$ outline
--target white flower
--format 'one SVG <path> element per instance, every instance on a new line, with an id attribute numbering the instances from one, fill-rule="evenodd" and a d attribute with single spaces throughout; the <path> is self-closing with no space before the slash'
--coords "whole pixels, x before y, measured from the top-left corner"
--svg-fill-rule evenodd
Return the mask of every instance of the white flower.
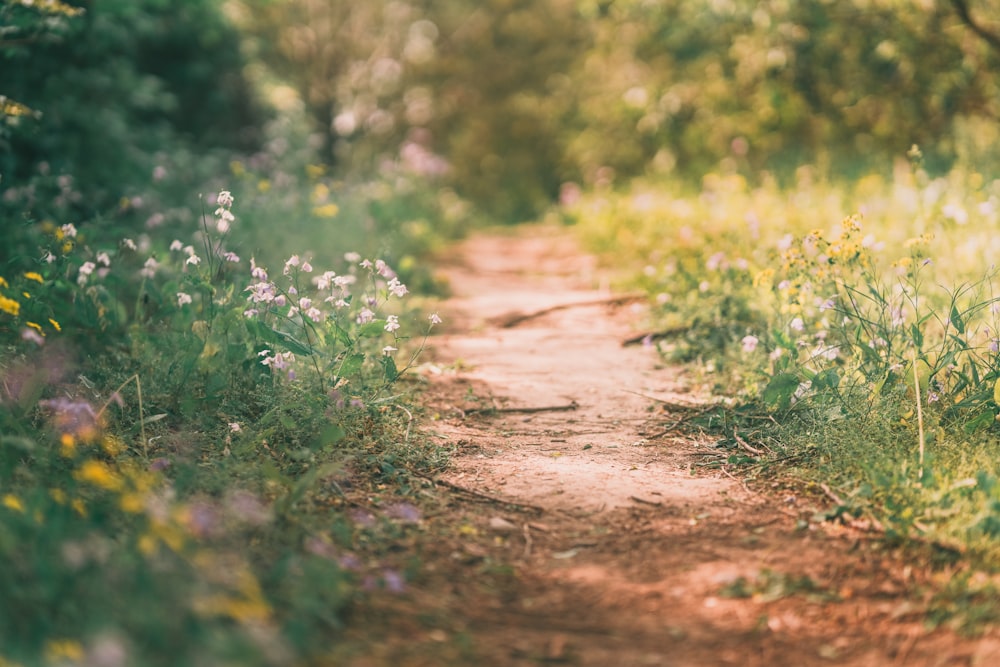
<path id="1" fill-rule="evenodd" d="M 223 257 L 226 261 L 234 263 L 240 263 L 240 257 L 233 252 L 229 251 L 229 252 L 224 253 Z"/>
<path id="2" fill-rule="evenodd" d="M 192 298 L 189 294 L 182 292 L 178 292 L 176 296 L 177 296 L 178 305 L 181 306 L 192 303 Z"/>
<path id="3" fill-rule="evenodd" d="M 129 238 L 122 239 L 122 245 L 133 251 L 137 251 L 137 245 L 133 240 Z"/>
<path id="4" fill-rule="evenodd" d="M 390 332 L 394 332 L 400 328 L 398 321 L 398 316 L 392 315 L 387 316 L 387 321 L 384 327 L 385 331 Z"/>
<path id="5" fill-rule="evenodd" d="M 741 340 L 742 348 L 743 352 L 748 353 L 752 353 L 757 347 L 759 340 L 756 336 L 751 335 L 747 335 Z"/>
<path id="6" fill-rule="evenodd" d="M 109 267 L 111 262 L 110 263 L 110 258 L 108 252 L 99 252 L 97 256 L 97 262 L 105 266 L 105 267 Z"/>
<path id="7" fill-rule="evenodd" d="M 428 319 L 432 325 L 441 324 L 442 320 L 437 313 L 432 313 L 428 318 Z"/>
<path id="8" fill-rule="evenodd" d="M 391 356 L 394 352 L 398 350 L 398 348 L 391 346 L 386 345 L 382 350 L 384 356 Z"/>
<path id="9" fill-rule="evenodd" d="M 789 328 L 794 331 L 798 332 L 802 332 L 804 329 L 804 323 L 801 317 L 795 317 L 789 324 Z"/>
<path id="10" fill-rule="evenodd" d="M 304 310 L 309 309 L 312 305 L 311 299 L 307 297 L 304 297 L 299 300 L 299 307 Z"/>
<path id="11" fill-rule="evenodd" d="M 408 293 L 407 287 L 394 277 L 388 282 L 388 290 L 395 296 L 400 298 Z"/>
<path id="12" fill-rule="evenodd" d="M 313 267 L 308 261 L 304 261 L 301 266 L 301 270 L 304 272 L 309 273 L 313 271 Z"/>
<path id="13" fill-rule="evenodd" d="M 301 262 L 299 255 L 292 255 L 285 263 L 283 273 L 286 275 L 290 273 L 292 268 L 298 266 Z"/>
<path id="14" fill-rule="evenodd" d="M 238 433 L 242 431 L 241 425 L 237 422 L 232 422 L 228 424 L 230 431 L 234 433 Z"/>
<path id="15" fill-rule="evenodd" d="M 322 312 L 317 308 L 311 307 L 305 313 L 312 321 L 316 322 L 320 322 L 323 316 Z"/>
<path id="16" fill-rule="evenodd" d="M 254 258 L 252 256 L 251 261 L 251 273 L 252 277 L 258 280 L 263 281 L 268 281 L 268 275 L 266 269 L 257 265 Z"/>
<path id="17" fill-rule="evenodd" d="M 356 252 L 348 252 L 344 254 L 344 260 L 352 264 L 361 261 L 361 255 Z"/>
<path id="18" fill-rule="evenodd" d="M 170 244 L 169 249 L 171 251 L 179 251 L 183 249 L 183 244 L 180 240 L 176 239 Z"/>
<path id="19" fill-rule="evenodd" d="M 217 197 L 217 204 L 221 207 L 230 207 L 234 204 L 234 199 L 230 191 L 222 190 L 224 191 L 220 191 Z"/>
<path id="20" fill-rule="evenodd" d="M 61 226 L 61 230 L 66 237 L 73 238 L 77 237 L 77 229 L 72 223 L 68 223 Z"/>
<path id="21" fill-rule="evenodd" d="M 197 255 L 192 253 L 185 261 L 185 264 L 192 265 L 198 265 L 201 260 Z"/>
<path id="22" fill-rule="evenodd" d="M 336 273 L 332 271 L 327 271 L 314 279 L 315 284 L 319 290 L 325 290 L 329 288 L 333 280 L 336 276 Z"/>
<path id="23" fill-rule="evenodd" d="M 152 257 L 149 257 L 144 264 L 144 267 L 141 272 L 141 275 L 146 278 L 152 278 L 154 277 L 158 267 L 158 263 L 156 259 Z"/>
<path id="24" fill-rule="evenodd" d="M 367 308 L 363 308 L 360 312 L 356 321 L 360 324 L 366 324 L 372 322 L 374 319 L 374 312 Z"/>
<path id="25" fill-rule="evenodd" d="M 88 277 L 92 274 L 96 267 L 95 263 L 87 261 L 79 269 L 78 284 L 82 285 L 86 284 Z"/>

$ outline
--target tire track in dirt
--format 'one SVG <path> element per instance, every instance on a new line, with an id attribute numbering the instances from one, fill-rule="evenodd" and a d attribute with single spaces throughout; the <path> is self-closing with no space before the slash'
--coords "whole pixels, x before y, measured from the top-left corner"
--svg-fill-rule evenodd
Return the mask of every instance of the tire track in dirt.
<path id="1" fill-rule="evenodd" d="M 823 499 L 792 498 L 786 493 L 758 494 L 720 472 L 691 474 L 700 460 L 717 454 L 709 441 L 677 433 L 651 438 L 672 420 L 650 396 L 676 403 L 697 403 L 683 384 L 679 369 L 662 367 L 654 351 L 621 345 L 642 318 L 642 303 L 609 299 L 594 259 L 582 254 L 566 229 L 533 226 L 514 233 L 476 235 L 457 247 L 445 270 L 454 295 L 440 310 L 449 317 L 449 332 L 434 340 L 433 357 L 446 371 L 431 376 L 431 408 L 439 417 L 427 428 L 457 449 L 451 469 L 442 477 L 454 493 L 453 511 L 438 520 L 471 523 L 479 538 L 446 574 L 451 610 L 463 619 L 456 630 L 470 638 L 479 664 L 668 665 L 682 667 L 709 665 L 1000 665 L 1000 643 L 994 637 L 973 641 L 923 626 L 920 592 L 937 574 L 911 567 L 902 555 L 861 534 L 835 526 L 817 526 L 807 520 L 824 506 Z M 474 584 L 485 563 L 509 566 L 515 573 L 503 589 L 484 593 Z"/>

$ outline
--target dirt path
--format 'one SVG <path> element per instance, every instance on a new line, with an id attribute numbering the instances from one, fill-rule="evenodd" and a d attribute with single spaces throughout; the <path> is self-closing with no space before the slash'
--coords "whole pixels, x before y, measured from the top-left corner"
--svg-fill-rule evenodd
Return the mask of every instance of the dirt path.
<path id="1" fill-rule="evenodd" d="M 391 652 L 398 664 L 760 666 L 849 665 L 1000 665 L 1000 642 L 994 639 L 964 640 L 945 630 L 929 631 L 923 622 L 921 590 L 933 574 L 909 566 L 901 556 L 859 533 L 809 521 L 825 504 L 822 498 L 801 499 L 784 490 L 758 495 L 730 476 L 695 465 L 719 454 L 707 440 L 672 432 L 653 437 L 676 419 L 649 397 L 694 405 L 698 398 L 686 393 L 677 368 L 662 368 L 654 351 L 621 345 L 641 320 L 641 305 L 594 288 L 602 283 L 593 259 L 583 256 L 564 229 L 532 228 L 513 236 L 477 235 L 460 246 L 449 263 L 448 276 L 455 295 L 441 310 L 450 319 L 451 333 L 434 340 L 436 362 L 459 369 L 432 374 L 431 431 L 458 450 L 451 470 L 442 477 L 451 498 L 429 528 L 449 537 L 422 556 L 429 563 L 412 608 L 426 619 L 412 629 L 410 650 Z M 450 646 L 429 656 L 421 641 Z"/>

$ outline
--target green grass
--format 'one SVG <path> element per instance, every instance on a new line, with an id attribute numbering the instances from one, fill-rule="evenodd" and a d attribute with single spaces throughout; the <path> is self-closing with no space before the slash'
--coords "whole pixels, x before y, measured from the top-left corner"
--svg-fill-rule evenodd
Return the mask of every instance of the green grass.
<path id="1" fill-rule="evenodd" d="M 873 176 L 847 184 L 804 179 L 790 191 L 766 184 L 752 189 L 740 177 L 708 175 L 701 191 L 684 191 L 665 183 L 635 184 L 629 193 L 589 196 L 562 214 L 574 220 L 592 247 L 646 268 L 630 280 L 648 291 L 653 308 L 650 326 L 662 334 L 656 343 L 665 358 L 689 364 L 714 392 L 737 399 L 738 408 L 722 421 L 723 443 L 750 442 L 767 453 L 742 459 L 750 473 L 828 485 L 846 504 L 836 511 L 871 520 L 892 543 L 914 546 L 932 544 L 990 581 L 1000 562 L 1000 426 L 999 298 L 992 252 L 999 229 L 1000 182 L 962 168 L 931 180 L 916 163 L 888 180 Z M 951 585 L 938 592 L 933 619 L 971 629 L 998 615 L 978 589 Z"/>

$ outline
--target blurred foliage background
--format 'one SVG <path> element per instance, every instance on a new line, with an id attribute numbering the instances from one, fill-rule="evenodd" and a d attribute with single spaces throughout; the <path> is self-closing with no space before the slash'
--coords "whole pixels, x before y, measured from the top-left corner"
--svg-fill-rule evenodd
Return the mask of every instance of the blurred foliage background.
<path id="1" fill-rule="evenodd" d="M 789 178 L 804 164 L 841 177 L 888 169 L 913 143 L 921 145 L 929 170 L 946 170 L 961 159 L 985 169 L 995 165 L 999 4 L 990 0 L 823 0 L 750 2 L 741 0 L 374 0 L 363 3 L 320 0 L 196 0 L 180 4 L 157 0 L 92 0 L 71 2 L 4 0 L 0 5 L 0 94 L 6 99 L 0 129 L 0 186 L 9 191 L 33 183 L 33 197 L 7 196 L 7 224 L 26 210 L 43 217 L 60 194 L 58 184 L 44 187 L 47 177 L 71 177 L 78 201 L 68 208 L 76 216 L 102 215 L 145 188 L 169 189 L 153 176 L 166 155 L 224 150 L 250 154 L 264 146 L 268 119 L 294 108 L 306 112 L 315 160 L 339 179 L 356 183 L 403 174 L 447 190 L 493 221 L 529 220 L 555 200 L 566 182 L 599 187 L 650 174 L 696 182 L 709 170 L 739 171 L 755 183 L 764 177 Z M 173 196 L 189 197 L 201 173 L 188 163 L 181 170 L 187 179 Z"/>

